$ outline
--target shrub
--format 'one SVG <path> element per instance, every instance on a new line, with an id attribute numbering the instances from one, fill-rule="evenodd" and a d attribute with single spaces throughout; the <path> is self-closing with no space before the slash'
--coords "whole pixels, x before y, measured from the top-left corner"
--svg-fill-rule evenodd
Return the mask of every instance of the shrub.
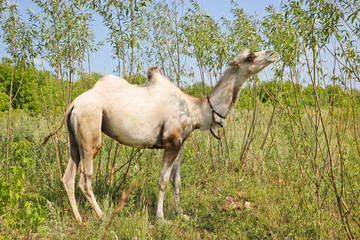
<path id="1" fill-rule="evenodd" d="M 0 227 L 2 232 L 3 238 L 11 237 L 13 234 L 20 235 L 26 234 L 29 231 L 37 229 L 45 220 L 47 214 L 44 206 L 45 199 L 37 194 L 31 193 L 27 193 L 25 190 L 25 173 L 23 167 L 12 166 L 7 169 L 3 169 L 0 174 Z"/>

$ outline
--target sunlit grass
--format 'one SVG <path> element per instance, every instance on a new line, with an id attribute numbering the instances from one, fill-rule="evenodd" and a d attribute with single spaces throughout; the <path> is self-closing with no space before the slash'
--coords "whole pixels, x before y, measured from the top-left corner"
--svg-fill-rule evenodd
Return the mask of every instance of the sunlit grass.
<path id="1" fill-rule="evenodd" d="M 104 137 L 103 151 L 94 161 L 94 192 L 105 214 L 103 221 L 98 218 L 78 188 L 76 188 L 76 197 L 80 212 L 86 221 L 84 225 L 78 225 L 74 218 L 65 192 L 58 177 L 53 145 L 49 144 L 41 151 L 35 143 L 28 152 L 21 153 L 31 159 L 25 168 L 25 190 L 30 193 L 35 193 L 47 199 L 46 220 L 34 231 L 27 230 L 28 234 L 34 238 L 65 239 L 92 239 L 101 238 L 111 214 L 120 200 L 121 192 L 128 187 L 131 182 L 135 183 L 124 210 L 118 214 L 109 230 L 108 239 L 224 239 L 280 239 L 289 238 L 304 239 L 315 238 L 337 239 L 345 237 L 335 200 L 331 187 L 322 182 L 319 188 L 320 201 L 316 194 L 317 189 L 314 180 L 317 174 L 311 169 L 311 162 L 304 156 L 301 163 L 295 158 L 285 122 L 280 125 L 274 126 L 272 134 L 276 134 L 276 140 L 269 152 L 270 137 L 262 151 L 260 148 L 271 111 L 263 108 L 262 118 L 257 121 L 255 137 L 247 154 L 245 163 L 239 160 L 247 111 L 240 110 L 228 121 L 226 128 L 232 164 L 227 153 L 217 153 L 218 143 L 212 140 L 214 150 L 213 163 L 210 156 L 209 135 L 205 132 L 196 131 L 187 142 L 182 165 L 181 203 L 182 215 L 178 216 L 174 214 L 173 194 L 171 184 L 167 187 L 164 209 L 166 224 L 158 224 L 155 216 L 158 186 L 157 180 L 161 165 L 162 155 L 161 150 L 145 150 L 141 158 L 131 163 L 124 183 L 119 188 L 118 184 L 124 179 L 126 167 L 115 173 L 114 186 L 110 187 L 108 180 L 110 174 L 106 174 L 108 154 L 104 149 L 109 149 L 111 139 Z M 32 140 L 39 143 L 46 132 L 42 125 L 31 125 L 35 118 L 30 118 L 20 111 L 14 120 L 18 124 L 17 118 L 22 119 L 22 123 L 28 126 L 27 131 L 19 131 L 13 139 L 22 139 L 28 136 L 37 136 Z M 347 161 L 349 174 L 358 174 L 357 164 L 358 159 L 355 154 L 355 148 L 347 148 Z M 116 167 L 123 165 L 131 152 L 130 148 L 121 147 L 117 157 Z M 63 168 L 66 163 L 66 144 L 61 145 Z M 23 165 L 21 157 L 12 160 L 14 164 Z M 15 229 L 12 233 L 8 228 L 7 236 L 13 236 L 19 234 Z M 111 159 L 113 159 L 115 145 L 113 145 Z M 354 205 L 353 212 L 360 210 Z M 120 191 L 115 191 L 118 186 Z M 225 155 L 227 166 L 224 161 Z"/>

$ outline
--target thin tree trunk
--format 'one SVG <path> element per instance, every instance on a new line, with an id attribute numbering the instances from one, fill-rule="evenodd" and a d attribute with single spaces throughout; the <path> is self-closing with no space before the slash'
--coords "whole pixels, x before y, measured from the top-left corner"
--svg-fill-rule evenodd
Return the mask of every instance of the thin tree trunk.
<path id="1" fill-rule="evenodd" d="M 107 226 L 103 235 L 103 240 L 105 239 L 111 225 L 116 216 L 116 214 L 118 214 L 125 205 L 126 204 L 126 200 L 131 191 L 134 184 L 135 183 L 132 183 L 127 191 L 123 191 L 120 203 L 119 203 L 111 217 L 111 218 Z"/>
<path id="2" fill-rule="evenodd" d="M 7 145 L 6 152 L 7 170 L 9 167 L 9 163 L 10 145 L 10 140 L 11 122 L 12 103 L 12 92 L 14 76 L 14 36 L 12 36 L 11 44 L 12 46 L 12 66 L 10 87 L 9 98 L 9 105 L 7 123 Z"/>
<path id="3" fill-rule="evenodd" d="M 273 109 L 272 114 L 270 120 L 268 124 L 267 130 L 265 134 L 262 142 L 260 146 L 260 149 L 263 150 L 265 144 L 269 133 L 273 125 L 274 117 L 276 114 L 276 105 L 273 105 Z"/>
<path id="4" fill-rule="evenodd" d="M 131 20 L 131 55 L 131 60 L 129 76 L 129 81 L 132 82 L 132 79 L 131 81 L 133 71 L 135 58 L 134 57 L 135 36 L 135 25 L 134 20 L 135 22 L 134 15 L 134 1 L 132 0 L 130 0 L 130 4 Z"/>
<path id="5" fill-rule="evenodd" d="M 125 79 L 126 73 L 125 50 L 125 46 L 124 41 L 122 37 L 123 33 L 122 28 L 120 15 L 119 11 L 119 7 L 117 6 L 116 5 L 117 18 L 119 27 L 121 43 L 122 52 L 123 52 L 122 56 L 123 72 L 123 76 Z M 119 76 L 120 78 L 120 61 L 121 57 L 120 55 L 120 51 L 118 51 L 118 56 Z"/>
<path id="6" fill-rule="evenodd" d="M 120 145 L 117 141 L 116 146 L 114 156 L 111 169 L 110 178 L 110 187 L 114 186 L 113 185 L 113 182 L 115 170 L 116 159 L 118 151 Z"/>

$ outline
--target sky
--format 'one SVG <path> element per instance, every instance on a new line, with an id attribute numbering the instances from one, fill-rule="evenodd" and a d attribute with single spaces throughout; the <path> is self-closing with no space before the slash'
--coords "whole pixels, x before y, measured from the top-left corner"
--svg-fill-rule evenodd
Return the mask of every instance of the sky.
<path id="1" fill-rule="evenodd" d="M 101 17 L 96 16 L 93 25 L 93 29 L 96 37 L 96 41 L 104 41 L 104 45 L 96 52 L 91 54 L 90 58 L 91 64 L 91 71 L 100 73 L 104 75 L 107 74 L 112 74 L 117 65 L 116 60 L 112 59 L 111 46 L 105 40 L 107 32 L 107 28 L 103 26 Z M 265 8 L 271 5 L 277 9 L 280 7 L 282 0 L 237 0 L 239 7 L 243 8 L 246 13 L 261 18 L 266 15 Z M 202 9 L 207 11 L 212 16 L 217 19 L 221 17 L 226 17 L 231 15 L 230 12 L 231 5 L 230 0 L 197 0 Z M 17 0 L 23 18 L 26 19 L 27 15 L 27 10 L 31 8 L 38 14 L 38 10 L 31 0 Z M 1 38 L 0 45 L 0 58 L 9 56 L 6 52 L 4 44 Z M 190 6 L 189 1 L 187 1 L 188 6 Z"/>

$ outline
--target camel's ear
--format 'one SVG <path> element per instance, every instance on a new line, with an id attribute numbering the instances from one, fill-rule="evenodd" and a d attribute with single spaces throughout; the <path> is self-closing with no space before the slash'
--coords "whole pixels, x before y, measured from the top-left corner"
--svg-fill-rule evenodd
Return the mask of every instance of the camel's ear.
<path id="1" fill-rule="evenodd" d="M 232 61 L 229 63 L 229 66 L 238 66 L 239 64 L 239 63 L 238 59 L 236 59 Z"/>
<path id="2" fill-rule="evenodd" d="M 245 49 L 240 52 L 240 53 L 233 61 L 229 63 L 229 66 L 239 66 L 240 62 L 241 56 L 248 55 L 250 51 L 249 49 Z"/>
<path id="3" fill-rule="evenodd" d="M 241 55 L 245 55 L 249 54 L 250 50 L 249 49 L 245 49 L 241 51 L 240 54 Z"/>

